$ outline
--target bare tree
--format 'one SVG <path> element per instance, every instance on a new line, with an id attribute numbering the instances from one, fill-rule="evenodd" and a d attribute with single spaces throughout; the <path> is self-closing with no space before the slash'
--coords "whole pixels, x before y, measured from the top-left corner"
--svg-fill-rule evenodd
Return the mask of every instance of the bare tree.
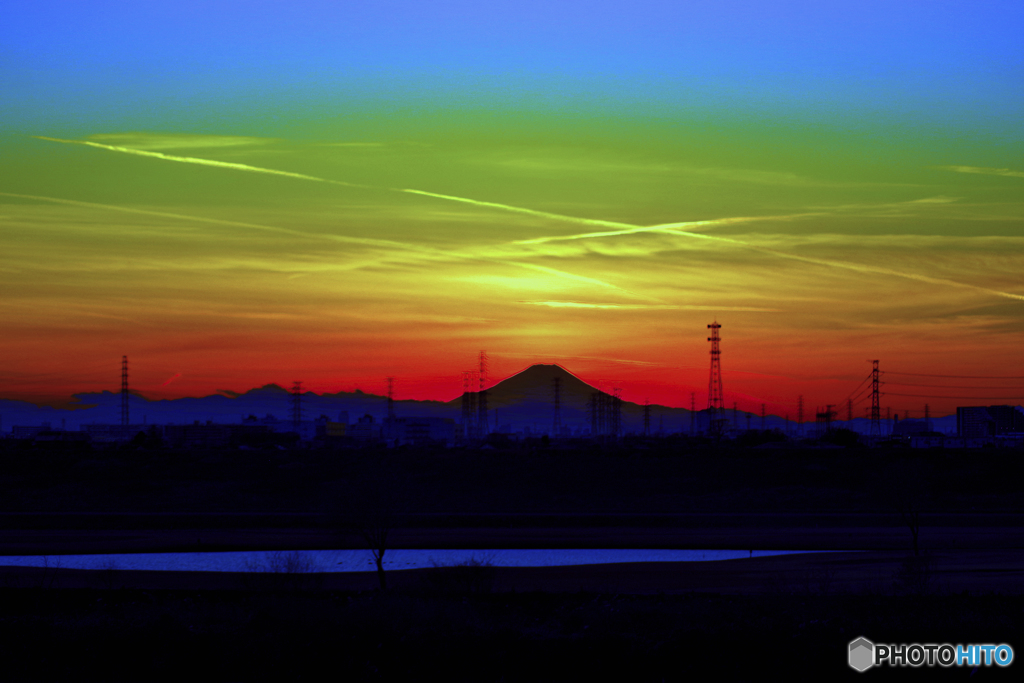
<path id="1" fill-rule="evenodd" d="M 899 513 L 903 524 L 911 531 L 914 556 L 920 556 L 919 539 L 921 527 L 921 513 L 929 497 L 929 488 L 927 480 L 927 473 L 921 461 L 897 463 L 885 474 L 887 478 L 886 496 L 890 507 Z"/>
<path id="2" fill-rule="evenodd" d="M 364 470 L 341 501 L 341 526 L 344 531 L 358 536 L 373 555 L 381 590 L 386 590 L 386 577 L 384 569 L 384 558 L 389 546 L 389 537 L 398 517 L 398 476 L 394 469 L 385 463 L 379 462 Z"/>

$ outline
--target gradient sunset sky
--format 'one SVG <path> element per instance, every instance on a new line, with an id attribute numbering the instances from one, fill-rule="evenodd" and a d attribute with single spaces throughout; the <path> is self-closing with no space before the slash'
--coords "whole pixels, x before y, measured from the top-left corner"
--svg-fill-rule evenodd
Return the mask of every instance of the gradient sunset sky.
<path id="1" fill-rule="evenodd" d="M 488 350 L 494 380 L 537 362 L 560 364 L 590 382 L 621 386 L 628 401 L 707 406 L 708 322 L 720 322 L 726 404 L 794 417 L 799 394 L 807 407 L 844 402 L 879 359 L 886 383 L 883 408 L 943 414 L 959 405 L 1024 402 L 1024 3 L 1008 2 L 427 2 L 8 2 L 0 31 L 0 396 L 61 405 L 75 392 L 118 389 L 121 355 L 130 357 L 133 389 L 150 398 L 195 396 L 301 379 L 310 391 L 382 390 L 390 374 L 399 398 L 456 398 L 479 350 Z"/>

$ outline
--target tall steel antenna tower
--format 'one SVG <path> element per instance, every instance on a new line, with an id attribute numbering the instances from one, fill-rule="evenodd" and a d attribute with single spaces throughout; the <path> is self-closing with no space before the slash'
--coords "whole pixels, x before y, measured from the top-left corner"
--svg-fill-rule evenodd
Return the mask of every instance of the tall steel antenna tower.
<path id="1" fill-rule="evenodd" d="M 394 385 L 394 377 L 390 375 L 387 379 L 387 418 L 389 422 L 393 422 L 395 418 L 393 389 Z"/>
<path id="2" fill-rule="evenodd" d="M 611 418 L 611 430 L 613 437 L 618 438 L 621 431 L 621 408 L 622 402 L 621 393 L 622 391 L 620 387 L 614 387 L 611 402 L 612 413 Z"/>
<path id="3" fill-rule="evenodd" d="M 798 404 L 797 417 L 798 427 L 797 429 L 798 435 L 802 436 L 803 432 L 803 395 L 799 395 L 798 400 Z"/>
<path id="4" fill-rule="evenodd" d="M 852 423 L 853 416 L 852 403 L 852 399 L 848 397 L 847 402 L 847 421 Z"/>
<path id="5" fill-rule="evenodd" d="M 561 419 L 561 378 L 557 376 L 553 378 L 554 400 L 553 427 L 553 434 L 556 438 L 561 435 L 562 428 Z"/>
<path id="6" fill-rule="evenodd" d="M 690 436 L 695 436 L 695 392 L 691 392 L 690 420 Z"/>
<path id="7" fill-rule="evenodd" d="M 293 426 L 295 431 L 298 432 L 300 428 L 302 415 L 301 399 L 302 391 L 302 381 L 294 381 L 291 393 L 292 397 Z"/>
<path id="8" fill-rule="evenodd" d="M 766 406 L 766 404 L 762 402 L 761 407 L 761 432 L 765 431 Z"/>
<path id="9" fill-rule="evenodd" d="M 649 400 L 645 399 L 644 410 L 644 435 L 649 437 L 650 433 L 650 407 Z"/>
<path id="10" fill-rule="evenodd" d="M 482 438 L 489 433 L 488 424 L 488 409 L 487 394 L 485 388 L 488 357 L 485 351 L 481 350 L 479 356 L 479 385 L 478 408 L 478 426 L 479 434 Z"/>
<path id="11" fill-rule="evenodd" d="M 879 390 L 879 360 L 873 360 L 872 376 L 872 393 L 871 416 L 871 435 L 876 436 L 881 436 L 880 413 Z"/>
<path id="12" fill-rule="evenodd" d="M 122 427 L 127 428 L 129 424 L 129 396 L 128 373 L 128 361 L 126 355 L 122 357 L 121 378 L 121 421 Z"/>

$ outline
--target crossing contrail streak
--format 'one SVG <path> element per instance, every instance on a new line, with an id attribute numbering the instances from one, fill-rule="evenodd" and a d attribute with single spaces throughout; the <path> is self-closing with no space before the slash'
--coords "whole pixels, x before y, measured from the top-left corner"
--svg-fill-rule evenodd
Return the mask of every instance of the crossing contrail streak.
<path id="1" fill-rule="evenodd" d="M 622 228 L 617 230 L 564 235 L 547 236 L 514 241 L 514 244 L 525 245 L 619 236 L 648 232 L 679 233 L 681 228 L 685 228 L 688 235 L 699 239 L 702 238 L 721 241 L 728 241 L 738 244 L 746 244 L 737 240 L 695 233 L 688 229 L 708 227 L 772 220 L 785 220 L 802 217 L 826 215 L 820 212 L 798 214 L 744 217 L 731 217 L 645 226 L 639 226 L 601 221 L 602 224 L 618 226 Z M 579 219 L 594 223 L 593 219 Z M 548 216 L 558 216 L 555 214 L 544 214 Z"/>
<path id="2" fill-rule="evenodd" d="M 555 220 L 580 224 L 619 228 L 623 232 L 633 232 L 643 230 L 637 226 L 617 222 L 569 216 L 540 211 L 498 203 L 482 201 L 412 189 L 402 189 L 397 191 L 479 206 Z M 517 244 L 530 243 L 530 240 L 516 242 Z"/>
<path id="3" fill-rule="evenodd" d="M 882 267 L 837 260 L 802 256 L 770 248 L 762 247 L 737 240 L 708 235 L 701 235 L 705 238 L 735 244 L 754 251 L 778 257 L 812 264 L 864 273 L 880 274 L 913 280 L 930 284 L 943 285 L 972 290 L 1005 298 L 1024 301 L 1024 295 L 1020 295 L 952 280 L 899 271 Z M 673 233 L 692 237 L 697 235 L 684 231 L 667 230 Z"/>
<path id="4" fill-rule="evenodd" d="M 858 272 L 882 274 L 926 283 L 967 289 L 1005 298 L 1024 301 L 1024 296 L 961 282 L 849 262 L 801 256 L 773 249 L 761 247 L 736 239 L 704 234 L 677 229 L 681 227 L 701 227 L 753 220 L 769 220 L 774 217 L 737 217 L 651 226 L 640 226 L 618 222 L 561 215 L 498 203 L 411 189 L 384 188 L 321 178 L 314 176 L 247 165 L 192 157 L 186 157 L 86 141 L 70 140 L 41 136 L 32 136 L 38 139 L 68 144 L 76 144 L 163 160 L 287 177 L 348 187 L 390 191 L 424 196 L 565 222 L 611 228 L 613 230 L 575 235 L 546 237 L 516 241 L 512 244 L 542 244 L 546 242 L 611 237 L 644 232 L 660 232 L 725 243 L 782 258 Z M 428 248 L 421 249 L 395 242 L 404 249 L 432 253 L 436 251 Z M 233 223 L 214 219 L 199 219 L 209 222 Z M 954 167 L 959 170 L 970 168 L 970 172 L 979 172 L 973 167 Z M 343 238 L 347 241 L 355 241 L 363 238 Z M 310 234 L 293 231 L 306 237 Z M 248 224 L 249 227 L 269 228 Z M 480 256 L 470 257 L 491 260 Z M 273 229 L 286 232 L 285 228 Z M 520 263 L 514 263 L 519 266 L 527 267 Z M 455 253 L 448 252 L 449 258 Z"/>

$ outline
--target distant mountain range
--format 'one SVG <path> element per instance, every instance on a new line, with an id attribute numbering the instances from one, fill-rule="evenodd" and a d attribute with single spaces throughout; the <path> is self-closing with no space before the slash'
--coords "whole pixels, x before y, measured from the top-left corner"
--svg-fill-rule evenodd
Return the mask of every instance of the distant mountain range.
<path id="1" fill-rule="evenodd" d="M 590 398 L 600 390 L 558 365 L 536 364 L 487 388 L 488 420 L 490 429 L 506 427 L 513 431 L 550 432 L 554 421 L 555 383 L 558 379 L 561 424 L 573 432 L 590 429 Z M 251 414 L 261 419 L 270 414 L 285 422 L 292 421 L 293 398 L 290 392 L 274 383 L 244 393 L 224 392 L 200 398 L 150 400 L 138 394 L 130 394 L 129 415 L 131 424 L 179 424 L 195 422 L 238 423 Z M 35 426 L 48 421 L 53 429 L 78 430 L 82 424 L 119 424 L 121 417 L 121 393 L 105 392 L 73 395 L 80 407 L 66 409 L 37 406 L 28 402 L 0 399 L 0 432 L 9 433 L 14 425 Z M 345 420 L 351 423 L 367 413 L 379 421 L 385 418 L 388 410 L 386 397 L 356 391 L 323 394 L 304 392 L 301 400 L 303 421 L 310 421 L 323 415 L 334 421 Z M 395 400 L 394 409 L 396 417 L 444 417 L 462 421 L 462 401 L 461 397 L 448 402 L 432 401 Z M 691 421 L 689 409 L 650 405 L 650 432 L 689 433 Z M 624 433 L 644 431 L 644 405 L 621 401 L 621 427 Z M 932 419 L 935 430 L 943 432 L 955 431 L 955 416 Z M 869 432 L 870 421 L 860 417 L 848 424 L 842 421 L 836 423 L 863 433 Z M 765 425 L 768 429 L 793 427 L 780 417 L 767 415 Z M 735 427 L 742 429 L 748 427 L 747 414 L 740 410 Z M 694 415 L 696 429 L 703 429 L 707 414 L 699 412 Z M 755 430 L 761 427 L 761 415 L 750 415 L 749 426 Z M 602 387 L 605 393 L 612 394 L 614 388 Z"/>

